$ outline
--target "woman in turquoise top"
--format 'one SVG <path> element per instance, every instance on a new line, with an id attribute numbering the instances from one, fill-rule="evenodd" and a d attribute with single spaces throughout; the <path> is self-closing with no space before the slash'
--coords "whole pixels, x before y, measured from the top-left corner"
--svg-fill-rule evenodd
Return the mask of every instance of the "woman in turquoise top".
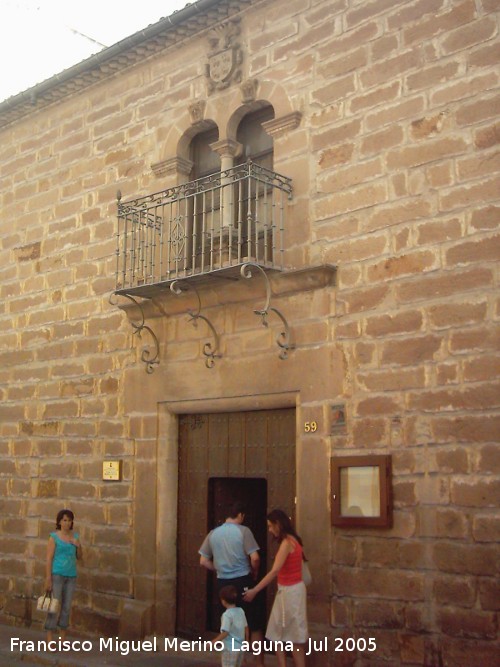
<path id="1" fill-rule="evenodd" d="M 61 639 L 64 640 L 69 622 L 69 618 L 73 594 L 76 586 L 76 578 L 77 574 L 76 561 L 82 558 L 82 548 L 78 533 L 73 531 L 74 514 L 70 510 L 64 509 L 58 512 L 56 520 L 56 531 L 50 534 L 47 550 L 45 590 L 52 591 L 52 595 L 60 601 L 60 611 L 55 614 L 48 614 L 45 625 L 48 641 L 53 641 L 53 633 L 59 626 Z"/>

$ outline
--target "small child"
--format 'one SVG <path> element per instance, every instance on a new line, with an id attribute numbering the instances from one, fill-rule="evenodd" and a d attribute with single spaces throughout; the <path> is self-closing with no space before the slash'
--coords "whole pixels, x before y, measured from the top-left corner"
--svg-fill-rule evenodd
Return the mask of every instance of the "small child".
<path id="1" fill-rule="evenodd" d="M 224 641 L 224 648 L 221 654 L 222 667 L 240 667 L 243 661 L 243 657 L 242 644 L 243 640 L 249 641 L 249 630 L 245 614 L 242 608 L 236 606 L 236 602 L 238 597 L 237 589 L 233 585 L 223 586 L 219 592 L 220 601 L 225 609 L 221 618 L 221 629 L 220 633 L 212 642 Z"/>

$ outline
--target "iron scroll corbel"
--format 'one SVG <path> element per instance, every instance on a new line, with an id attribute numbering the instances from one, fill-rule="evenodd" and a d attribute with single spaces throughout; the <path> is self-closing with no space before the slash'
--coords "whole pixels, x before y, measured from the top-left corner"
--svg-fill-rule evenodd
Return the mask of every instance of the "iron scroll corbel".
<path id="1" fill-rule="evenodd" d="M 146 364 L 146 372 L 149 374 L 153 373 L 156 365 L 160 364 L 159 355 L 160 349 L 158 339 L 153 331 L 145 322 L 145 315 L 141 303 L 139 302 L 133 297 L 127 294 L 122 294 L 118 295 L 114 291 L 109 298 L 109 303 L 114 306 L 118 306 L 117 296 L 122 296 L 130 300 L 138 309 L 140 313 L 140 322 L 138 323 L 129 318 L 130 323 L 134 330 L 133 335 L 137 334 L 140 339 L 143 330 L 147 331 L 153 340 L 154 348 L 152 352 L 148 346 L 143 346 L 141 357 L 141 361 Z"/>
<path id="2" fill-rule="evenodd" d="M 179 279 L 173 281 L 170 285 L 170 290 L 178 296 L 191 289 L 195 292 L 198 303 L 198 307 L 196 311 L 188 308 L 187 312 L 192 323 L 194 327 L 197 327 L 198 320 L 203 320 L 207 325 L 211 331 L 214 339 L 214 345 L 210 342 L 206 342 L 203 347 L 203 355 L 206 357 L 205 362 L 206 367 L 210 369 L 214 366 L 216 358 L 220 358 L 223 356 L 218 352 L 220 339 L 215 328 L 208 318 L 201 314 L 201 299 L 198 291 L 194 286 L 187 282 Z"/>
<path id="3" fill-rule="evenodd" d="M 252 268 L 258 269 L 260 273 L 264 276 L 266 285 L 266 302 L 264 308 L 260 310 L 254 310 L 255 314 L 260 316 L 263 326 L 268 327 L 268 316 L 269 312 L 273 312 L 278 316 L 284 327 L 275 340 L 280 349 L 279 358 L 283 360 L 287 360 L 289 350 L 294 349 L 294 345 L 291 343 L 290 330 L 287 320 L 280 310 L 270 305 L 272 293 L 269 279 L 263 268 L 257 264 L 251 263 L 245 263 L 240 270 L 241 276 L 246 279 L 252 278 Z"/>

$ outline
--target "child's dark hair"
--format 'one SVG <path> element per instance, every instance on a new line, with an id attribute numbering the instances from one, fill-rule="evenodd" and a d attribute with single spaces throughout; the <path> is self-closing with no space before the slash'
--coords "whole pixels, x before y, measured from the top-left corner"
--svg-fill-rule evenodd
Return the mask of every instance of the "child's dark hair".
<path id="1" fill-rule="evenodd" d="M 220 599 L 224 601 L 229 604 L 236 604 L 238 596 L 238 593 L 236 587 L 232 585 L 228 585 L 220 588 L 219 595 Z"/>
<path id="2" fill-rule="evenodd" d="M 63 509 L 58 512 L 56 519 L 56 529 L 59 530 L 61 529 L 61 521 L 65 515 L 66 516 L 71 520 L 71 525 L 70 529 L 73 529 L 74 515 L 72 511 L 68 509 Z"/>

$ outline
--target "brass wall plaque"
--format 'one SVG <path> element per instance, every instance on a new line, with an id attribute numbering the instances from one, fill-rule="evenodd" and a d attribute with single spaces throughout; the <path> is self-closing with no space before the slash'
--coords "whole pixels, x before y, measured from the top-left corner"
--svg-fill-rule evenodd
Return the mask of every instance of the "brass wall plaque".
<path id="1" fill-rule="evenodd" d="M 103 462 L 103 473 L 102 477 L 103 481 L 121 481 L 122 471 L 122 462 L 114 460 L 114 461 L 109 460 Z"/>

